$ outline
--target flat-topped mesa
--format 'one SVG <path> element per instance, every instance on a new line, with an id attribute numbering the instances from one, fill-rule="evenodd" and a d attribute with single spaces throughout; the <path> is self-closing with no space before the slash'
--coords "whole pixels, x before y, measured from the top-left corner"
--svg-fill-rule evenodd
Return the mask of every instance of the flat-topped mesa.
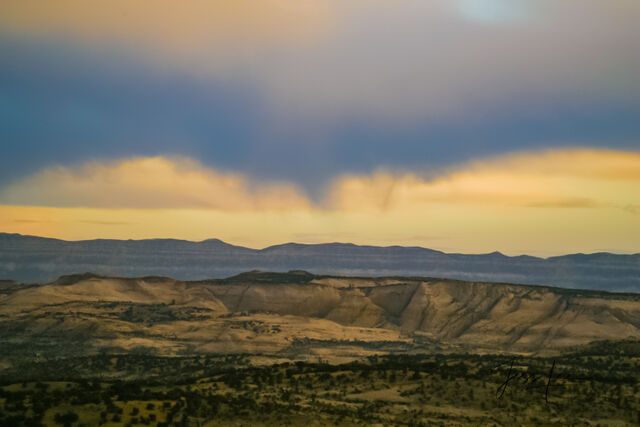
<path id="1" fill-rule="evenodd" d="M 63 286 L 72 285 L 81 281 L 92 279 L 98 279 L 106 277 L 90 272 L 86 272 L 81 274 L 77 274 L 63 275 L 54 281 L 53 284 Z"/>
<path id="2" fill-rule="evenodd" d="M 222 282 L 232 283 L 237 282 L 272 283 L 270 284 L 297 284 L 310 283 L 316 276 L 308 272 L 300 270 L 294 270 L 286 272 L 265 272 L 258 270 L 252 270 L 252 271 L 239 274 L 222 280 Z"/>
<path id="3" fill-rule="evenodd" d="M 111 277 L 97 274 L 90 272 L 86 272 L 81 274 L 62 275 L 52 283 L 54 284 L 64 286 L 72 285 L 84 281 L 94 279 L 111 279 L 134 280 L 140 280 L 151 283 L 158 282 L 168 282 L 175 281 L 175 279 L 169 277 L 159 276 L 146 276 L 138 278 L 123 278 Z"/>
<path id="4" fill-rule="evenodd" d="M 110 278 L 89 273 L 66 276 L 51 284 L 25 287 L 15 286 L 0 295 L 0 314 L 8 323 L 19 322 L 27 340 L 33 331 L 48 330 L 58 335 L 84 327 L 96 332 L 87 335 L 86 340 L 98 339 L 103 344 L 112 340 L 153 343 L 160 337 L 167 336 L 165 345 L 171 348 L 171 341 L 182 334 L 191 345 L 220 349 L 237 348 L 241 349 L 260 348 L 264 351 L 281 351 L 297 338 L 368 341 L 376 340 L 401 342 L 406 351 L 406 342 L 418 343 L 430 340 L 444 345 L 474 349 L 532 352 L 586 344 L 592 341 L 608 339 L 640 338 L 640 294 L 619 294 L 596 291 L 571 290 L 551 287 L 413 277 L 375 277 L 322 276 L 300 271 L 282 273 L 252 271 L 224 279 L 188 282 L 155 276 L 136 278 Z M 144 319 L 144 325 L 136 323 L 134 319 Z M 74 319 L 60 323 L 61 318 Z"/>

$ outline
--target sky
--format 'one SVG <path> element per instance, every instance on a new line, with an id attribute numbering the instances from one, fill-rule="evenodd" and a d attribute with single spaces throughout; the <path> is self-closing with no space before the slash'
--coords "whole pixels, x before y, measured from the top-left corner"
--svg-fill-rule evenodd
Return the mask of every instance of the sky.
<path id="1" fill-rule="evenodd" d="M 2 0 L 0 10 L 0 231 L 77 240 L 96 238 L 174 238 L 194 240 L 213 238 L 257 248 L 291 241 L 310 243 L 341 241 L 361 244 L 422 246 L 451 252 L 550 255 L 578 252 L 640 253 L 640 26 L 640 3 L 636 0 L 347 0 L 227 0 L 157 1 Z"/>

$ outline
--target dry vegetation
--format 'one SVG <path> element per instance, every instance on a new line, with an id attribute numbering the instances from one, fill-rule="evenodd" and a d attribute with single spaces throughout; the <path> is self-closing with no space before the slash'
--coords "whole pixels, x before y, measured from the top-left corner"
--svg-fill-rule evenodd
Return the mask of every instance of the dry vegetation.
<path id="1" fill-rule="evenodd" d="M 597 425 L 606 426 L 635 425 L 640 422 L 640 341 L 624 341 L 615 343 L 605 342 L 553 358 L 543 358 L 501 355 L 433 354 L 406 356 L 375 356 L 346 364 L 290 362 L 261 365 L 245 355 L 228 356 L 160 357 L 145 355 L 105 355 L 26 364 L 21 368 L 4 373 L 0 390 L 0 423 L 7 425 L 218 425 L 463 425 Z"/>
<path id="2" fill-rule="evenodd" d="M 422 278 L 359 278 L 316 276 L 303 272 L 285 273 L 246 273 L 229 279 L 189 282 L 157 277 L 134 279 L 107 278 L 90 275 L 67 276 L 49 285 L 22 287 L 18 285 L 8 286 L 0 296 L 0 340 L 9 346 L 31 346 L 34 351 L 64 351 L 70 343 L 91 353 L 116 349 L 127 351 L 143 347 L 157 355 L 167 356 L 198 353 L 235 353 L 304 355 L 327 357 L 359 357 L 382 353 L 437 351 L 443 349 L 474 352 L 508 351 L 529 354 L 551 353 L 558 348 L 586 344 L 594 340 L 640 338 L 640 295 L 571 290 L 545 287 Z"/>
<path id="3" fill-rule="evenodd" d="M 248 273 L 230 279 L 199 282 L 181 282 L 166 278 L 120 279 L 86 275 L 65 277 L 53 284 L 28 286 L 11 283 L 3 286 L 0 293 L 0 425 L 48 425 L 362 425 L 635 425 L 640 423 L 640 295 L 416 278 L 347 278 L 314 276 L 300 271 L 287 274 Z"/>

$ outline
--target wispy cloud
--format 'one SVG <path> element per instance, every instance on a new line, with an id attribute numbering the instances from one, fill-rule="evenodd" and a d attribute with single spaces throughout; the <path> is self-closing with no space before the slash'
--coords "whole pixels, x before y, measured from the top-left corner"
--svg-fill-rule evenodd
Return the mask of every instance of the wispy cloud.
<path id="1" fill-rule="evenodd" d="M 108 221 L 88 220 L 79 220 L 78 222 L 86 224 L 103 225 L 113 225 L 115 226 L 128 225 L 132 224 L 130 222 L 120 221 Z"/>
<path id="2" fill-rule="evenodd" d="M 381 172 L 370 176 L 346 176 L 336 180 L 329 194 L 329 204 L 338 209 L 358 210 L 421 209 L 434 204 L 515 206 L 542 208 L 588 208 L 623 207 L 640 198 L 640 192 L 634 190 L 640 187 L 640 153 L 599 150 L 550 150 L 542 152 L 513 154 L 475 162 L 456 168 L 435 177 L 423 178 L 420 173 L 394 174 Z"/>
<path id="3" fill-rule="evenodd" d="M 426 171 L 396 174 L 385 172 L 363 175 L 338 176 L 324 192 L 326 197 L 313 200 L 294 184 L 286 181 L 266 182 L 241 174 L 220 171 L 206 167 L 194 160 L 185 158 L 134 158 L 105 163 L 92 162 L 75 168 L 58 167 L 44 170 L 0 190 L 0 204 L 15 205 L 125 209 L 209 209 L 223 211 L 368 211 L 421 211 L 440 206 L 515 206 L 542 209 L 578 209 L 617 208 L 634 213 L 640 203 L 640 153 L 600 150 L 552 150 L 532 153 L 518 153 L 469 163 L 437 173 Z"/>
<path id="4" fill-rule="evenodd" d="M 534 202 L 526 206 L 532 207 L 545 208 L 591 208 L 602 207 L 602 205 L 593 200 L 586 198 L 569 198 L 553 199 L 541 201 Z"/>
<path id="5" fill-rule="evenodd" d="M 640 204 L 637 204 L 633 205 L 627 205 L 623 207 L 623 209 L 630 213 L 637 215 L 640 215 Z"/>
<path id="6" fill-rule="evenodd" d="M 47 223 L 51 222 L 50 220 L 46 220 L 40 219 L 36 220 L 28 219 L 14 219 L 12 222 L 20 224 L 32 224 Z"/>

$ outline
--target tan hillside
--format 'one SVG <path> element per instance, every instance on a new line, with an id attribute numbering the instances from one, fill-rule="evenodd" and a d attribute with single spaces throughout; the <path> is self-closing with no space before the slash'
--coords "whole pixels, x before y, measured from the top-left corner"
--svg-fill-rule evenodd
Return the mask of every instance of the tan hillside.
<path id="1" fill-rule="evenodd" d="M 4 342 L 42 347 L 45 352 L 57 343 L 70 341 L 76 343 L 75 349 L 90 352 L 134 349 L 165 354 L 194 352 L 276 354 L 299 357 L 354 357 L 373 353 L 444 350 L 485 351 L 507 351 L 539 354 L 603 339 L 640 338 L 640 295 L 569 290 L 545 287 L 421 278 L 349 278 L 315 276 L 300 271 L 285 274 L 252 272 L 222 280 L 187 282 L 158 277 L 131 279 L 81 275 L 64 277 L 53 283 L 40 286 L 10 286 L 0 296 L 0 334 Z M 68 348 L 55 351 L 73 351 Z"/>

